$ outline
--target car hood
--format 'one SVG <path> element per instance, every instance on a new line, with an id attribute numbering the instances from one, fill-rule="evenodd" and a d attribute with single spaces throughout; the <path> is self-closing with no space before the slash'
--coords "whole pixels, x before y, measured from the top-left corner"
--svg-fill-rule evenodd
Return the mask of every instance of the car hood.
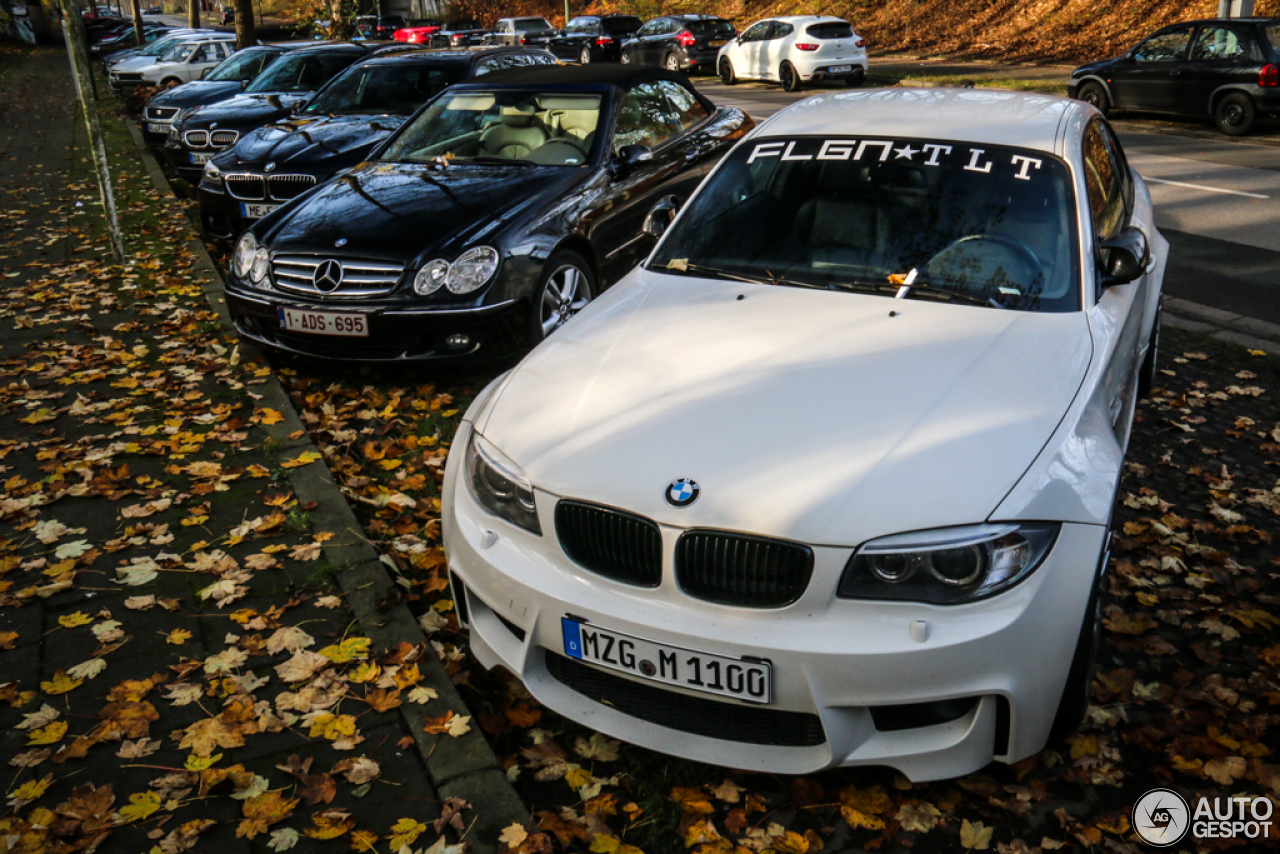
<path id="1" fill-rule="evenodd" d="M 183 123 L 183 130 L 208 128 L 215 124 L 224 128 L 236 128 L 257 127 L 289 116 L 294 105 L 308 100 L 314 92 L 292 92 L 288 93 L 268 93 L 242 94 L 206 106 Z"/>
<path id="2" fill-rule="evenodd" d="M 570 186 L 583 179 L 583 171 L 558 167 L 431 167 L 426 165 L 371 162 L 322 186 L 278 220 L 265 237 L 275 251 L 330 252 L 338 239 L 345 239 L 343 252 L 359 257 L 404 261 L 454 253 L 481 237 L 491 240 L 518 214 L 539 198 L 556 199 L 567 193 Z"/>
<path id="3" fill-rule="evenodd" d="M 240 84 L 235 81 L 213 81 L 199 80 L 184 84 L 159 94 L 148 101 L 148 106 L 161 107 L 174 107 L 183 108 L 210 104 L 233 97 L 241 92 Z"/>
<path id="4" fill-rule="evenodd" d="M 1118 60 L 1114 58 L 1089 63 L 1079 66 L 1073 70 L 1072 77 L 1082 76 L 1088 74 L 1101 72 L 1115 64 Z"/>
<path id="5" fill-rule="evenodd" d="M 992 513 L 1051 437 L 1080 387 L 1093 351 L 1085 313 L 1036 313 L 670 276 L 637 269 L 531 353 L 517 368 L 477 428 L 521 467 L 536 487 L 551 493 L 616 506 L 672 526 L 726 528 L 818 544 L 851 546 L 874 537 L 907 531 L 980 522 Z M 702 486 L 697 502 L 680 509 L 665 503 L 665 488 L 677 478 L 692 478 Z"/>
<path id="6" fill-rule="evenodd" d="M 257 129 L 242 139 L 234 149 L 240 165 L 251 166 L 274 162 L 278 171 L 303 169 L 310 172 L 318 167 L 333 170 L 353 165 L 363 159 L 373 146 L 388 136 L 407 119 L 403 115 L 358 115 L 327 118 L 310 121 L 299 119 L 274 124 Z"/>

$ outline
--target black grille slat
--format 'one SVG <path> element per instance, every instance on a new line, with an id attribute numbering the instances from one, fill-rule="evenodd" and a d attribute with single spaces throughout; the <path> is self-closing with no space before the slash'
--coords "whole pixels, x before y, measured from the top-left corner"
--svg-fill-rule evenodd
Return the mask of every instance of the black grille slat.
<path id="1" fill-rule="evenodd" d="M 677 581 L 685 592 L 694 597 L 722 604 L 752 607 L 780 607 L 795 602 L 806 589 L 812 573 L 813 553 L 808 547 L 797 543 L 718 531 L 690 530 L 682 535 L 676 545 L 675 568 Z"/>
<path id="2" fill-rule="evenodd" d="M 656 524 L 647 519 L 603 506 L 563 499 L 556 507 L 556 529 L 562 548 L 575 563 L 595 573 L 620 582 L 649 587 L 659 586 L 661 579 L 661 534 Z"/>
<path id="3" fill-rule="evenodd" d="M 797 747 L 813 747 L 825 743 L 825 734 L 819 717 L 813 714 L 722 702 L 673 692 L 654 686 L 632 681 L 544 649 L 546 667 L 551 676 L 574 691 L 625 714 L 664 727 L 705 737 L 758 745 Z"/>

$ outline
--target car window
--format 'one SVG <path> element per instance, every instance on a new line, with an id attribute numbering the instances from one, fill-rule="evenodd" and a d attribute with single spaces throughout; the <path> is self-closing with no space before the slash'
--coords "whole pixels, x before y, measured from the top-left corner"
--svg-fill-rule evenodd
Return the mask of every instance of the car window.
<path id="1" fill-rule="evenodd" d="M 731 37 L 735 32 L 733 24 L 723 19 L 713 19 L 711 20 L 694 20 L 686 22 L 686 27 L 695 37 Z"/>
<path id="2" fill-rule="evenodd" d="M 289 54 L 274 63 L 246 88 L 247 93 L 303 91 L 317 89 L 337 73 L 356 60 L 358 56 L 353 54 L 324 52 L 315 54 Z"/>
<path id="3" fill-rule="evenodd" d="M 1188 27 L 1162 33 L 1152 36 L 1138 45 L 1131 54 L 1134 59 L 1141 62 L 1162 61 L 1174 61 L 1184 59 L 1192 30 Z"/>
<path id="4" fill-rule="evenodd" d="M 1212 25 L 1203 27 L 1189 58 L 1193 60 L 1229 60 L 1253 58 L 1251 39 L 1233 28 Z"/>
<path id="5" fill-rule="evenodd" d="M 514 22 L 516 31 L 521 32 L 540 32 L 552 29 L 550 23 L 544 19 L 540 18 L 534 18 L 530 19 L 522 19 Z"/>
<path id="6" fill-rule="evenodd" d="M 265 64 L 279 57 L 280 53 L 275 51 L 249 49 L 232 56 L 207 75 L 204 79 L 212 81 L 227 81 L 250 80 L 257 76 L 261 71 Z"/>
<path id="7" fill-rule="evenodd" d="M 681 131 L 681 125 L 662 88 L 655 81 L 634 86 L 623 99 L 616 125 L 614 143 L 614 152 L 627 145 L 638 144 L 653 148 L 657 148 Z"/>
<path id="8" fill-rule="evenodd" d="M 794 31 L 794 27 L 790 24 L 782 22 L 775 22 L 768 36 L 770 40 L 782 38 L 789 36 Z"/>
<path id="9" fill-rule="evenodd" d="M 767 36 L 773 24 L 771 21 L 763 21 L 752 26 L 742 34 L 741 38 L 743 42 L 750 42 L 764 40 Z"/>
<path id="10" fill-rule="evenodd" d="M 375 63 L 353 67 L 337 77 L 305 107 L 301 114 L 311 116 L 382 113 L 408 115 L 432 97 L 464 77 L 464 67 L 460 62 L 437 66 L 415 63 Z"/>
<path id="11" fill-rule="evenodd" d="M 533 65 L 556 65 L 557 63 L 555 56 L 549 53 L 535 53 L 522 55 L 525 60 L 526 64 Z"/>
<path id="12" fill-rule="evenodd" d="M 848 38 L 852 38 L 854 34 L 852 26 L 848 22 L 838 21 L 830 21 L 810 25 L 805 30 L 806 34 L 816 39 L 825 40 Z"/>
<path id="13" fill-rule="evenodd" d="M 682 26 L 681 22 L 671 19 L 666 19 L 660 32 L 662 35 L 673 34 L 681 30 Z"/>
<path id="14" fill-rule="evenodd" d="M 666 96 L 675 113 L 677 122 L 684 131 L 689 129 L 707 118 L 708 112 L 705 107 L 691 91 L 682 85 L 673 81 L 660 81 L 659 85 Z"/>
<path id="15" fill-rule="evenodd" d="M 565 27 L 566 34 L 581 33 L 589 32 L 589 20 L 581 18 L 574 18 Z"/>
<path id="16" fill-rule="evenodd" d="M 639 18 L 632 16 L 620 16 L 600 19 L 600 25 L 603 29 L 605 33 L 612 35 L 631 33 L 635 33 L 641 26 L 641 22 Z"/>
<path id="17" fill-rule="evenodd" d="M 1120 166 L 1113 157 L 1114 143 L 1109 145 L 1106 133 L 1100 121 L 1095 118 L 1086 128 L 1083 140 L 1084 175 L 1090 213 L 1097 240 L 1106 240 L 1116 236 L 1123 226 L 1126 215 L 1123 186 L 1121 182 Z"/>
<path id="18" fill-rule="evenodd" d="M 647 37 L 654 34 L 657 30 L 659 22 L 657 21 L 650 21 L 640 28 L 636 33 L 636 37 Z"/>

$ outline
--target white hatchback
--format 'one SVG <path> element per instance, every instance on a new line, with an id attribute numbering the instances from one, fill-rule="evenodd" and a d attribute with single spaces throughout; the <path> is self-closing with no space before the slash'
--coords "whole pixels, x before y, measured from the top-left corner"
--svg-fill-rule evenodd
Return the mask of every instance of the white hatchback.
<path id="1" fill-rule="evenodd" d="M 207 72 L 235 53 L 236 47 L 234 35 L 226 34 L 187 39 L 175 45 L 159 57 L 139 57 L 121 64 L 111 71 L 112 82 L 121 86 L 157 86 L 178 85 L 200 79 Z"/>
<path id="2" fill-rule="evenodd" d="M 790 16 L 767 19 L 755 23 L 720 49 L 716 69 L 723 83 L 731 85 L 739 80 L 779 81 L 787 91 L 797 91 L 806 82 L 821 80 L 837 80 L 858 86 L 869 70 L 865 41 L 855 33 L 851 24 L 841 19 L 827 16 Z"/>
<path id="3" fill-rule="evenodd" d="M 1046 95 L 963 89 L 897 89 L 823 94 L 802 100 L 760 125 L 723 159 L 667 227 L 676 199 L 660 200 L 644 229 L 664 235 L 648 259 L 482 392 L 468 411 L 449 454 L 443 492 L 443 533 L 457 605 L 480 663 L 507 667 L 549 708 L 614 737 L 699 761 L 764 772 L 803 773 L 839 765 L 889 765 L 916 781 L 958 776 L 995 761 L 1016 762 L 1075 729 L 1087 709 L 1108 563 L 1109 526 L 1137 398 L 1154 381 L 1167 244 L 1154 226 L 1150 197 L 1102 115 L 1085 103 Z"/>

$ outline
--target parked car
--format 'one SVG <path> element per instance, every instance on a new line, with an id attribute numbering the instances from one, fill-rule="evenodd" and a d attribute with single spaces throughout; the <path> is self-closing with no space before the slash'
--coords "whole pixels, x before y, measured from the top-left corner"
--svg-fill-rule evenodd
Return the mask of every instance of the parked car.
<path id="1" fill-rule="evenodd" d="M 1280 19 L 1194 20 L 1162 28 L 1116 59 L 1086 64 L 1074 70 L 1068 84 L 1068 95 L 1088 102 L 1106 114 L 1112 107 L 1211 119 L 1222 133 L 1237 136 L 1249 133 L 1259 116 L 1280 112 Z"/>
<path id="2" fill-rule="evenodd" d="M 127 27 L 117 32 L 112 33 L 90 45 L 90 54 L 105 56 L 116 52 L 129 49 L 139 45 L 136 31 L 131 22 Z M 167 35 L 174 28 L 162 25 L 146 23 L 143 29 L 143 44 L 152 42 Z"/>
<path id="3" fill-rule="evenodd" d="M 429 46 L 442 48 L 461 47 L 484 44 L 487 32 L 477 20 L 467 20 L 453 20 L 444 22 L 438 30 L 429 36 Z"/>
<path id="4" fill-rule="evenodd" d="M 229 99 L 239 94 L 268 66 L 282 55 L 299 46 L 313 46 L 313 42 L 306 41 L 250 47 L 237 52 L 202 78 L 153 96 L 144 107 L 142 129 L 146 145 L 162 150 L 169 138 L 171 125 L 180 123 L 185 116 L 197 108 Z"/>
<path id="5" fill-rule="evenodd" d="M 184 40 L 212 34 L 214 31 L 206 29 L 190 29 L 183 28 L 170 30 L 162 37 L 138 47 L 118 51 L 100 58 L 101 66 L 109 81 L 112 70 L 123 63 L 138 57 L 158 57 L 169 51 L 174 46 Z"/>
<path id="6" fill-rule="evenodd" d="M 250 225 L 236 246 L 226 288 L 226 302 L 239 334 L 270 347 L 332 360 L 471 362 L 506 358 L 550 334 L 645 255 L 649 242 L 639 231 L 645 213 L 657 198 L 687 195 L 728 148 L 754 124 L 739 108 L 716 107 L 689 87 L 687 79 L 661 69 L 555 67 L 506 70 L 449 88 L 396 132 L 371 160 Z"/>
<path id="7" fill-rule="evenodd" d="M 199 79 L 233 54 L 236 50 L 234 34 L 222 33 L 181 39 L 159 56 L 139 56 L 113 67 L 110 74 L 112 88 L 126 88 L 140 86 L 173 86 Z"/>
<path id="8" fill-rule="evenodd" d="M 842 81 L 850 85 L 859 85 L 865 77 L 868 67 L 864 40 L 856 34 L 848 22 L 828 16 L 791 16 L 758 21 L 720 49 L 717 70 L 723 82 L 728 85 L 740 79 L 780 82 L 787 91 L 797 91 L 805 82 L 824 80 Z"/>
<path id="9" fill-rule="evenodd" d="M 519 17 L 499 19 L 485 40 L 490 44 L 544 46 L 553 38 L 559 34 L 550 22 L 541 17 Z"/>
<path id="10" fill-rule="evenodd" d="M 159 15 L 164 14 L 164 7 L 161 5 L 151 5 L 146 8 L 144 14 L 155 15 Z"/>
<path id="11" fill-rule="evenodd" d="M 184 114 L 180 122 L 171 124 L 165 147 L 166 158 L 177 175 L 193 183 L 199 181 L 205 163 L 217 153 L 234 145 L 241 135 L 262 126 L 287 117 L 334 77 L 354 62 L 369 55 L 371 49 L 359 43 L 339 43 L 312 44 L 291 51 L 271 64 L 238 95 Z"/>
<path id="12" fill-rule="evenodd" d="M 407 25 L 395 31 L 392 36 L 393 40 L 411 43 L 428 43 L 430 35 L 440 30 L 440 22 L 434 19 L 423 18 L 409 20 Z"/>
<path id="13" fill-rule="evenodd" d="M 649 21 L 630 39 L 623 43 L 621 57 L 623 63 L 661 65 L 673 71 L 716 73 L 716 64 L 720 49 L 737 36 L 737 31 L 732 23 L 722 18 L 706 15 L 669 15 Z"/>
<path id="14" fill-rule="evenodd" d="M 361 17 L 357 19 L 357 31 L 359 36 L 367 39 L 390 40 L 396 31 L 405 27 L 405 19 L 399 15 L 379 17 L 375 15 Z"/>
<path id="15" fill-rule="evenodd" d="M 405 122 L 412 113 L 449 85 L 507 68 L 557 64 L 554 56 L 543 50 L 515 47 L 499 47 L 383 54 L 353 64 L 321 90 L 291 118 L 262 127 L 240 138 L 233 148 L 217 155 L 206 163 L 199 189 L 201 220 L 206 234 L 216 239 L 233 240 L 249 222 L 266 215 L 304 191 L 365 160 L 372 150 Z"/>
<path id="16" fill-rule="evenodd" d="M 629 15 L 610 14 L 601 16 L 581 16 L 571 19 L 560 35 L 551 39 L 547 46 L 558 58 L 583 64 L 606 61 L 619 61 L 622 43 L 643 26 L 640 18 Z"/>
<path id="17" fill-rule="evenodd" d="M 895 89 L 814 96 L 775 115 L 734 148 L 667 227 L 673 203 L 660 201 L 648 219 L 648 231 L 665 234 L 647 261 L 476 398 L 452 443 L 440 502 L 454 601 L 480 663 L 508 668 L 543 705 L 607 735 L 696 761 L 774 774 L 803 774 L 834 766 L 888 765 L 914 781 L 948 778 L 1023 759 L 1076 728 L 1088 706 L 1108 562 L 1109 526 L 1139 388 L 1153 379 L 1166 243 L 1154 226 L 1150 197 L 1103 118 L 1087 104 L 1033 93 Z M 797 426 L 780 446 L 776 423 L 755 416 L 760 400 L 784 399 Z"/>
<path id="18" fill-rule="evenodd" d="M 222 5 L 219 10 L 219 21 L 221 25 L 226 25 L 235 22 L 235 7 L 230 5 Z"/>

